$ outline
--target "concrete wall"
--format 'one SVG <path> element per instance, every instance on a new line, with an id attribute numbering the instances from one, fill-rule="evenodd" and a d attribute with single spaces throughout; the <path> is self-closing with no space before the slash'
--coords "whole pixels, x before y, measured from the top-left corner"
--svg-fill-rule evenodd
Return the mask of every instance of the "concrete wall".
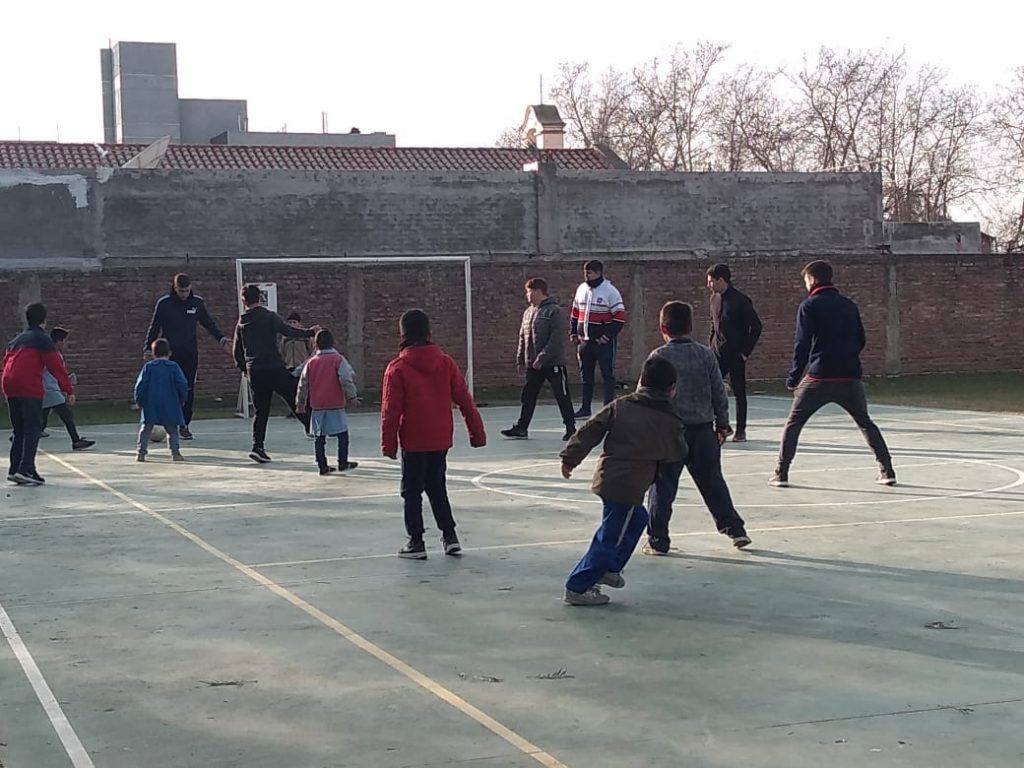
<path id="1" fill-rule="evenodd" d="M 181 128 L 181 143 L 207 144 L 216 136 L 226 131 L 237 130 L 247 124 L 247 100 L 191 99 L 178 99 Z"/>
<path id="2" fill-rule="evenodd" d="M 46 219 L 8 215 L 0 219 L 0 258 L 31 260 L 41 266 L 54 258 L 159 257 L 189 253 L 192 257 L 459 253 L 570 254 L 674 249 L 709 254 L 865 250 L 878 242 L 880 192 L 878 177 L 868 174 L 650 174 L 616 171 L 558 172 L 546 164 L 537 172 L 346 172 L 324 171 L 107 171 L 89 175 L 0 170 L 0 207 L 31 211 L 43 200 Z"/>
<path id="3" fill-rule="evenodd" d="M 176 45 L 170 44 L 121 42 L 113 47 L 113 62 L 115 123 L 118 143 L 149 143 L 164 136 L 170 136 L 172 140 L 179 141 L 181 137 L 176 65 Z"/>
<path id="4" fill-rule="evenodd" d="M 983 250 L 980 224 L 976 222 L 887 222 L 882 223 L 882 243 L 889 245 L 892 252 L 902 254 L 967 253 L 978 253 Z"/>
<path id="5" fill-rule="evenodd" d="M 899 257 L 871 252 L 829 257 L 836 268 L 838 286 L 860 304 L 868 339 L 863 359 L 867 373 L 990 372 L 1024 369 L 1024 350 L 1019 336 L 1007 336 L 1006 329 L 1024 327 L 1024 258 L 1002 255 L 942 255 Z M 50 312 L 50 322 L 72 329 L 67 357 L 70 367 L 80 374 L 80 395 L 85 399 L 129 399 L 153 305 L 175 271 L 186 270 L 224 331 L 230 333 L 237 318 L 234 265 L 227 259 L 176 260 L 155 263 L 127 260 L 100 270 L 0 271 L 0 338 L 11 338 L 20 327 L 22 307 L 30 301 L 43 300 Z M 280 312 L 299 311 L 307 321 L 329 326 L 358 370 L 361 386 L 378 389 L 385 364 L 397 351 L 397 317 L 410 306 L 422 306 L 434 319 L 434 337 L 465 367 L 466 325 L 461 265 L 379 265 L 356 267 L 330 264 L 248 267 L 245 277 L 277 282 Z M 580 261 L 548 257 L 531 259 L 480 255 L 474 258 L 473 309 L 476 383 L 480 386 L 511 386 L 517 383 L 513 370 L 516 336 L 523 307 L 521 284 L 530 276 L 544 276 L 565 305 L 580 279 Z M 696 338 L 707 339 L 709 325 L 704 273 L 708 260 L 690 253 L 622 253 L 606 255 L 607 274 L 622 292 L 631 318 L 621 338 L 618 368 L 622 380 L 630 381 L 649 350 L 658 344 L 657 313 L 662 303 L 673 298 L 692 302 L 696 309 Z M 738 286 L 752 297 L 766 329 L 749 367 L 752 378 L 783 378 L 789 366 L 795 310 L 804 295 L 798 271 L 811 254 L 796 255 L 740 256 L 729 260 Z M 233 397 L 239 379 L 229 360 L 202 330 L 199 393 Z"/>

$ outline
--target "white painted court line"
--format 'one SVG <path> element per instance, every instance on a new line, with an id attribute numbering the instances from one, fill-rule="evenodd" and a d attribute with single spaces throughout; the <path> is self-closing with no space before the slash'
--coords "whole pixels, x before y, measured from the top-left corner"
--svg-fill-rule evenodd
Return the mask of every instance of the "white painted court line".
<path id="1" fill-rule="evenodd" d="M 549 768 L 569 768 L 566 765 L 436 681 L 370 641 L 347 626 L 289 590 L 211 544 L 181 525 L 55 455 L 46 453 L 49 458 L 151 517 L 214 557 L 231 567 L 316 620 L 361 650 L 372 656 L 483 727 L 537 762 Z"/>
<path id="2" fill-rule="evenodd" d="M 52 692 L 37 664 L 25 645 L 5 609 L 0 604 L 0 627 L 63 746 L 74 768 L 94 768 L 94 764 L 78 737 Z"/>
<path id="3" fill-rule="evenodd" d="M 136 510 L 125 510 L 121 511 L 70 513 L 61 513 L 49 515 L 40 515 L 0 518 L 0 525 L 7 525 L 16 524 L 22 522 L 33 522 L 64 519 L 87 518 L 109 516 L 127 516 L 141 514 Z"/>

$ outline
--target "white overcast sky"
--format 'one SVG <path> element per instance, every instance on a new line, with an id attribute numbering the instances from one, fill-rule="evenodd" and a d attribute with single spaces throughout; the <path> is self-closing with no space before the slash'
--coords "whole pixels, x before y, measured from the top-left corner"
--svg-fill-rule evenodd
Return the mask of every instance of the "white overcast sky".
<path id="1" fill-rule="evenodd" d="M 819 47 L 906 47 L 913 63 L 936 63 L 946 68 L 954 80 L 975 83 L 988 91 L 1024 62 L 1024 3 L 1010 0 L 962 2 L 775 2 L 648 2 L 641 0 L 528 3 L 440 0 L 413 2 L 227 2 L 182 0 L 170 3 L 1 0 L 0 5 L 0 139 L 55 140 L 70 141 L 103 140 L 98 50 L 110 41 L 177 42 L 180 97 L 248 99 L 251 130 L 320 131 L 320 111 L 327 111 L 331 131 L 382 130 L 397 134 L 399 146 L 491 146 L 504 127 L 519 123 L 526 105 L 537 100 L 540 73 L 549 83 L 560 61 L 589 60 L 595 68 L 630 66 L 701 38 L 731 44 L 730 61 L 755 61 L 771 66 L 794 64 Z"/>

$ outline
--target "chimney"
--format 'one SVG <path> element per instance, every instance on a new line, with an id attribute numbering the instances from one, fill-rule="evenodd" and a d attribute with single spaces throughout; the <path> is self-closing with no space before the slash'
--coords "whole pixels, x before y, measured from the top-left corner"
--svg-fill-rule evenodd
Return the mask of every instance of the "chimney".
<path id="1" fill-rule="evenodd" d="M 540 104 L 528 106 L 521 126 L 520 131 L 526 142 L 540 150 L 549 149 L 562 149 L 564 145 L 564 135 L 565 123 L 561 118 L 555 105 Z"/>

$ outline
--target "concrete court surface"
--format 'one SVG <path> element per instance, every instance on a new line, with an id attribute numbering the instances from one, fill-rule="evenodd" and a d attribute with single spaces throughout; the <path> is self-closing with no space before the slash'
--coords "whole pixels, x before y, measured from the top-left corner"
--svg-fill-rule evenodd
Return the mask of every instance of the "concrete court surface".
<path id="1" fill-rule="evenodd" d="M 512 422 L 516 408 L 486 409 L 489 447 L 471 451 L 460 423 L 450 461 L 450 491 L 466 553 L 445 558 L 432 531 L 426 563 L 394 557 L 404 538 L 397 490 L 399 466 L 378 456 L 378 417 L 353 416 L 353 474 L 320 478 L 296 422 L 273 419 L 267 445 L 275 463 L 260 468 L 246 460 L 248 424 L 239 420 L 197 421 L 185 464 L 172 464 L 159 446 L 146 464 L 134 463 L 131 425 L 85 429 L 98 449 L 74 454 L 61 431 L 43 441 L 45 488 L 5 487 L 0 503 L 0 691 L 0 763 L 6 768 L 433 766 L 707 767 L 1024 766 L 1024 418 L 879 406 L 872 409 L 895 455 L 900 486 L 877 487 L 872 457 L 852 422 L 839 411 L 823 410 L 805 430 L 789 490 L 766 486 L 788 402 L 760 397 L 752 403 L 751 442 L 724 448 L 726 476 L 755 543 L 740 553 L 714 527 L 687 479 L 673 521 L 674 557 L 635 557 L 625 572 L 629 584 L 604 608 L 572 608 L 560 602 L 563 582 L 598 524 L 600 507 L 588 490 L 593 458 L 568 482 L 558 476 L 559 425 L 553 406 L 541 407 L 529 441 L 503 441 L 497 431 Z"/>

